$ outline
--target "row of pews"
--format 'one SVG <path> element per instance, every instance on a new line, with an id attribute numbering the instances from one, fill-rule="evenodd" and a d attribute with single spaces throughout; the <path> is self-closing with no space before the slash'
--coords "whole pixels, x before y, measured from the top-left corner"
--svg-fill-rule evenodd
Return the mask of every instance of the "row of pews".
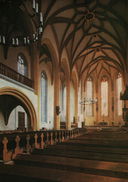
<path id="1" fill-rule="evenodd" d="M 128 132 L 127 128 L 107 127 L 89 127 L 85 129 L 77 129 L 69 131 L 51 131 L 31 132 L 27 132 L 25 136 L 26 144 L 22 146 L 23 136 L 16 135 L 20 137 L 20 140 L 17 144 L 15 140 L 15 146 L 19 145 L 14 149 L 23 149 L 22 153 L 19 152 L 10 163 L 6 162 L 0 165 L 0 180 L 3 182 L 13 181 L 14 182 L 79 182 L 128 182 Z M 44 136 L 42 141 L 41 136 Z M 8 152 L 11 151 L 8 147 Z"/>

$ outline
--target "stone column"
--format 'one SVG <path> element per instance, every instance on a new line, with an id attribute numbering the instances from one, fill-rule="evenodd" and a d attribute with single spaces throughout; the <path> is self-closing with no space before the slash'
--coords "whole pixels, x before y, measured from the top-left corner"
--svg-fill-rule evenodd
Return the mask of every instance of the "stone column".
<path id="1" fill-rule="evenodd" d="M 123 90 L 122 94 L 121 99 L 123 102 L 123 106 L 122 111 L 123 109 L 122 113 L 122 117 L 125 124 L 124 125 L 128 127 L 128 74 L 127 67 L 124 73 L 124 79 Z"/>
<path id="2" fill-rule="evenodd" d="M 83 127 L 86 123 L 86 111 L 85 113 L 86 109 L 86 105 L 85 104 L 81 104 L 81 117 L 82 115 L 81 122 L 81 127 Z M 81 84 L 81 96 L 80 101 L 83 102 L 86 94 L 85 90 L 85 86 L 84 79 Z"/>
<path id="3" fill-rule="evenodd" d="M 94 121 L 94 125 L 96 125 L 98 120 L 97 117 L 98 119 L 98 113 L 97 115 L 98 110 L 98 88 L 97 79 L 96 82 L 93 82 L 93 86 L 94 84 L 93 89 L 94 91 L 93 92 L 94 94 L 93 95 L 95 99 L 96 97 L 97 101 L 94 105 L 93 103 L 93 111 Z"/>
<path id="4" fill-rule="evenodd" d="M 98 85 L 98 81 L 96 78 L 95 87 L 95 96 L 97 99 L 97 101 L 95 105 L 95 122 L 96 120 L 95 125 L 97 125 L 98 123 L 99 115 L 98 117 L 99 109 L 99 100 L 100 96 L 99 98 Z"/>
<path id="5" fill-rule="evenodd" d="M 66 90 L 66 95 L 67 93 L 66 102 L 66 129 L 69 129 L 67 130 L 71 129 L 71 125 L 70 116 L 70 80 L 67 81 Z"/>
<path id="6" fill-rule="evenodd" d="M 56 70 L 54 77 L 54 129 L 59 130 L 60 128 L 60 74 L 59 70 Z"/>
<path id="7" fill-rule="evenodd" d="M 30 51 L 31 55 L 31 64 L 30 71 L 31 69 L 31 74 L 30 76 L 33 81 L 33 85 L 34 91 L 36 95 L 39 95 L 39 75 L 40 77 L 39 72 L 39 52 L 36 47 L 36 44 L 34 44 L 31 48 L 31 53 Z M 37 121 L 36 126 L 32 127 L 36 130 L 38 130 L 40 128 L 39 124 L 40 126 L 39 119 L 39 99 L 38 102 L 38 106 L 37 115 L 37 119 L 38 123 Z"/>
<path id="8" fill-rule="evenodd" d="M 39 72 L 39 51 L 35 48 L 37 47 L 33 47 L 32 50 L 32 54 L 33 58 L 32 56 L 31 66 L 31 70 L 34 72 L 30 74 L 32 74 L 32 78 L 34 82 L 34 83 L 33 87 L 34 85 L 35 94 L 38 94 L 39 92 L 39 75 L 40 77 Z"/>
<path id="9" fill-rule="evenodd" d="M 78 85 L 75 91 L 75 122 L 78 126 Z"/>

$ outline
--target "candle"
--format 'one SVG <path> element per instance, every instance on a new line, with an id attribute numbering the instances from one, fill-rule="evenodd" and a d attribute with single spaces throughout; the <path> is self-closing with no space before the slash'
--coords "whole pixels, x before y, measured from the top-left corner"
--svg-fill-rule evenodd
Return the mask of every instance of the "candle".
<path id="1" fill-rule="evenodd" d="M 33 34 L 33 38 L 35 39 L 35 34 Z"/>
<path id="2" fill-rule="evenodd" d="M 36 40 L 38 40 L 38 35 L 36 35 Z"/>
<path id="3" fill-rule="evenodd" d="M 38 3 L 36 3 L 36 13 L 38 13 Z"/>
<path id="4" fill-rule="evenodd" d="M 39 33 L 42 33 L 43 30 L 42 27 L 39 27 Z"/>
<path id="5" fill-rule="evenodd" d="M 26 44 L 26 37 L 24 37 L 24 44 Z"/>
<path id="6" fill-rule="evenodd" d="M 13 37 L 12 39 L 12 43 L 14 46 L 15 42 L 15 39 Z"/>
<path id="7" fill-rule="evenodd" d="M 29 45 L 30 41 L 29 38 L 27 38 L 27 42 Z"/>
<path id="8" fill-rule="evenodd" d="M 43 16 L 41 11 L 40 14 L 40 22 L 43 22 Z"/>
<path id="9" fill-rule="evenodd" d="M 3 42 L 5 45 L 5 36 L 3 36 Z"/>
<path id="10" fill-rule="evenodd" d="M 19 41 L 17 37 L 16 39 L 16 45 L 20 44 L 19 43 Z"/>
<path id="11" fill-rule="evenodd" d="M 33 8 L 34 10 L 36 6 L 35 1 L 36 0 L 33 0 Z"/>

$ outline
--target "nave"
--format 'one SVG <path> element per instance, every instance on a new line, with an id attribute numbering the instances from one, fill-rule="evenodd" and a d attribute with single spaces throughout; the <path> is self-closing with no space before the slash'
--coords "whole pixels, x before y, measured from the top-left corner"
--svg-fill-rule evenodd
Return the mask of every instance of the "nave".
<path id="1" fill-rule="evenodd" d="M 128 148 L 127 144 L 128 140 L 127 131 L 122 129 L 116 128 L 112 128 L 92 128 L 85 131 L 83 135 L 71 139 L 67 141 L 46 147 L 44 150 L 40 149 L 35 149 L 31 155 L 27 154 L 16 155 L 18 156 L 14 160 L 14 164 L 0 165 L 0 178 L 3 182 L 9 180 L 13 181 L 34 182 L 70 182 L 128 182 Z"/>
<path id="2" fill-rule="evenodd" d="M 59 181 L 64 182 L 123 182 L 128 181 L 128 155 L 128 138 L 127 134 L 128 120 L 128 18 L 127 14 L 128 10 L 128 0 L 0 0 L 0 182 L 8 181 L 31 182 L 55 182 Z M 84 134 L 80 132 L 84 130 Z"/>

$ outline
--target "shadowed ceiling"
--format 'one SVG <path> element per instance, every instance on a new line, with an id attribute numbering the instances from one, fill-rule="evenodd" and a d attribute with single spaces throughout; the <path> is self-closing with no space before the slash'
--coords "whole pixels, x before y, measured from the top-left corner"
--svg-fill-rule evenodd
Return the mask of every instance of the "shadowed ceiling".
<path id="1" fill-rule="evenodd" d="M 128 6 L 128 0 L 43 0 L 42 3 L 42 10 L 44 17 L 44 34 L 45 32 L 45 28 L 50 25 L 54 35 L 58 49 L 60 59 L 64 49 L 66 49 L 68 55 L 70 68 L 72 70 L 76 66 L 79 76 L 82 76 L 86 69 L 90 72 L 92 72 L 97 69 L 105 68 L 109 70 L 114 69 L 124 72 L 128 72 L 128 67 L 127 63 L 128 55 L 128 18 L 127 14 Z"/>
<path id="2" fill-rule="evenodd" d="M 37 0 L 41 6 L 41 10 L 43 14 L 44 24 L 44 35 L 49 25 L 52 31 L 55 38 L 60 60 L 61 60 L 64 49 L 67 52 L 70 69 L 72 71 L 75 66 L 80 78 L 85 72 L 91 73 L 95 70 L 98 70 L 99 73 L 102 68 L 106 68 L 109 73 L 114 69 L 123 72 L 128 72 L 128 62 L 127 64 L 128 56 L 128 18 L 127 14 L 128 8 L 128 0 Z M 19 41 L 23 44 L 22 41 L 23 37 L 30 35 L 30 39 L 32 37 L 34 28 L 37 26 L 35 22 L 32 6 L 33 0 L 0 0 L 0 34 L 6 36 L 7 42 L 6 46 L 4 46 L 4 50 L 5 58 L 7 57 L 7 51 L 9 46 L 13 46 L 11 42 L 12 42 L 12 37 L 17 35 L 19 37 Z M 45 60 L 50 52 L 43 44 L 42 51 L 46 53 Z"/>

